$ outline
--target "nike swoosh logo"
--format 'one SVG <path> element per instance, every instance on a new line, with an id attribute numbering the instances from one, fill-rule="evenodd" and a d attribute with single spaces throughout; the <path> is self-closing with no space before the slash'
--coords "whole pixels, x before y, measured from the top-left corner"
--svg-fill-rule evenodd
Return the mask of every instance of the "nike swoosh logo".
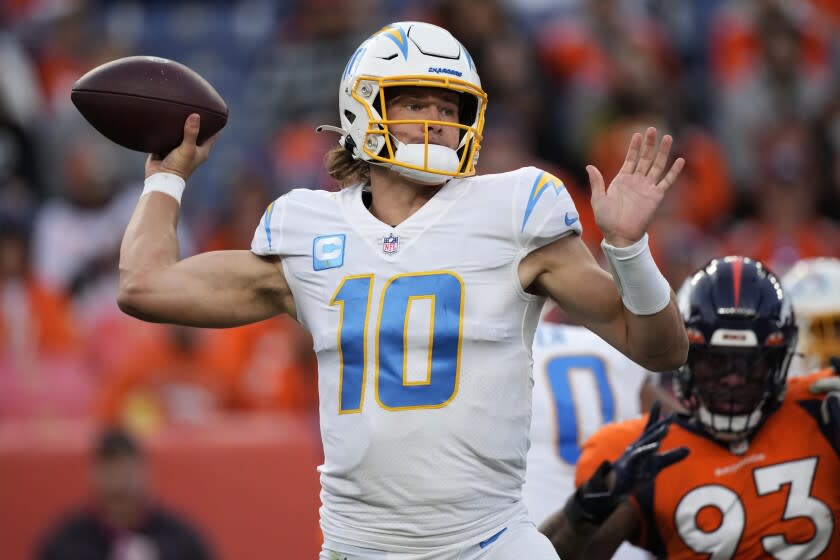
<path id="1" fill-rule="evenodd" d="M 571 226 L 579 220 L 578 216 L 574 215 L 570 217 L 570 215 L 567 211 L 564 218 L 566 226 Z"/>
<path id="2" fill-rule="evenodd" d="M 497 533 L 486 540 L 479 543 L 480 548 L 483 549 L 485 548 L 497 540 L 507 529 L 507 526 Z"/>

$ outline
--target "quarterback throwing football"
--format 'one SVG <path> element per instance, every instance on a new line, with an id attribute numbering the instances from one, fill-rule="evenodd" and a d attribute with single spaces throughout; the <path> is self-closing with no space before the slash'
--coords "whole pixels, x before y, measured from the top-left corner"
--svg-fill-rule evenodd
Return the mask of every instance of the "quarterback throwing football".
<path id="1" fill-rule="evenodd" d="M 399 22 L 377 31 L 353 53 L 340 79 L 340 127 L 323 127 L 339 133 L 339 146 L 328 157 L 330 172 L 344 186 L 340 191 L 294 190 L 271 203 L 256 228 L 251 250 L 205 253 L 178 262 L 175 229 L 184 182 L 207 157 L 213 141 L 197 147 L 198 115 L 186 119 L 183 143 L 164 158 L 147 160 L 145 189 L 122 242 L 120 306 L 127 312 L 147 320 L 216 327 L 241 325 L 284 313 L 293 314 L 312 334 L 319 367 L 320 418 L 325 460 L 321 467 L 323 558 L 549 559 L 557 554 L 529 520 L 521 499 L 531 408 L 531 344 L 544 298 L 551 297 L 573 318 L 649 370 L 667 370 L 683 364 L 689 346 L 672 292 L 651 258 L 645 232 L 658 205 L 682 169 L 683 159 L 666 168 L 672 139 L 667 135 L 658 143 L 655 128 L 633 136 L 623 167 L 607 189 L 598 169 L 589 166 L 594 213 L 613 275 L 602 270 L 581 240 L 579 216 L 561 180 L 539 169 L 525 168 L 498 175 L 474 176 L 481 143 L 487 99 L 470 55 L 448 31 L 423 22 Z"/>

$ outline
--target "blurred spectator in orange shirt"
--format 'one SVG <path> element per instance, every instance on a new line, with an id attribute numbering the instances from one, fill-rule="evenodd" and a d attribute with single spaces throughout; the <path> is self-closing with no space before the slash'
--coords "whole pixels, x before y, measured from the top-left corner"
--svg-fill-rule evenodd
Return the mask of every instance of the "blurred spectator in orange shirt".
<path id="1" fill-rule="evenodd" d="M 678 289 L 685 277 L 718 253 L 719 245 L 709 234 L 726 222 L 733 207 L 734 199 L 722 155 L 713 138 L 698 127 L 686 126 L 673 134 L 675 138 L 674 150 L 675 156 L 684 156 L 686 163 L 683 172 L 677 182 L 669 190 L 649 228 L 651 249 L 664 275 L 674 289 Z M 668 130 L 661 122 L 665 119 L 652 113 L 634 115 L 629 114 L 605 128 L 593 142 L 591 160 L 594 165 L 606 173 L 617 172 L 626 156 L 626 146 L 633 133 L 643 131 L 646 126 L 653 124 L 663 130 Z"/>
<path id="2" fill-rule="evenodd" d="M 229 373 L 230 406 L 235 409 L 250 409 L 315 410 L 318 404 L 317 385 L 317 372 L 312 337 L 291 316 L 284 315 L 272 319 L 241 327 L 213 332 L 214 343 L 212 347 L 210 359 L 215 364 L 225 364 L 224 370 Z"/>
<path id="3" fill-rule="evenodd" d="M 306 188 L 335 190 L 335 181 L 327 174 L 323 161 L 323 154 L 327 152 L 334 146 L 335 138 L 330 134 L 313 134 L 314 129 L 321 123 L 305 120 L 292 123 L 278 129 L 271 142 L 270 149 L 274 178 L 288 190 L 295 188 Z M 237 248 L 250 246 L 250 236 L 247 241 L 248 245 L 241 245 Z M 251 234 L 253 236 L 253 224 L 251 224 Z M 262 209 L 267 205 L 263 202 Z"/>
<path id="4" fill-rule="evenodd" d="M 44 152 L 57 159 L 47 177 L 52 191 L 59 195 L 48 199 L 40 208 L 33 226 L 33 266 L 38 278 L 52 288 L 72 294 L 76 313 L 85 320 L 103 305 L 115 309 L 118 280 L 117 262 L 121 237 L 113 234 L 113 228 L 127 225 L 139 194 L 139 177 L 134 188 L 126 188 L 128 177 L 123 166 L 136 161 L 135 155 L 107 140 L 83 121 L 81 115 L 68 115 L 53 121 L 50 132 L 44 139 Z"/>
<path id="5" fill-rule="evenodd" d="M 820 12 L 809 8 L 803 3 L 792 3 L 779 0 L 748 0 L 744 2 L 730 3 L 717 13 L 711 29 L 711 57 L 713 77 L 719 84 L 726 86 L 750 79 L 762 71 L 765 64 L 774 65 L 781 61 L 776 58 L 784 54 L 781 49 L 788 38 L 796 44 L 788 54 L 795 54 L 799 68 L 804 74 L 825 74 L 830 60 L 829 44 L 831 29 L 824 20 Z M 829 0 L 810 0 L 814 4 L 837 4 Z"/>
<path id="6" fill-rule="evenodd" d="M 119 423 L 138 433 L 152 433 L 172 422 L 201 422 L 223 411 L 231 401 L 229 385 L 230 375 L 224 370 L 228 364 L 218 362 L 212 331 L 171 325 L 158 325 L 144 339 L 135 340 L 134 347 L 124 347 L 121 361 L 112 370 L 102 372 L 102 387 L 98 400 L 99 416 L 107 423 Z"/>
<path id="7" fill-rule="evenodd" d="M 228 376 L 233 408 L 313 408 L 317 406 L 317 375 L 311 334 L 289 316 L 280 316 L 261 322 L 232 329 L 213 331 L 210 336 L 215 340 L 210 346 L 213 364 L 223 364 Z M 226 189 L 230 196 L 224 214 L 213 229 L 213 234 L 203 245 L 203 251 L 214 250 L 239 249 L 250 246 L 254 228 L 252 216 L 261 214 L 267 203 L 276 196 L 265 176 L 243 170 L 234 174 L 234 182 Z"/>
<path id="8" fill-rule="evenodd" d="M 47 288 L 34 277 L 29 266 L 29 228 L 21 219 L 12 215 L 0 214 L 0 418 L 19 417 L 80 415 L 88 413 L 93 389 L 92 381 L 85 366 L 68 309 L 67 301 L 62 295 Z"/>
<path id="9" fill-rule="evenodd" d="M 806 126 L 798 121 L 787 121 L 769 132 L 756 146 L 759 163 L 754 187 L 757 216 L 737 223 L 725 238 L 725 249 L 730 254 L 744 254 L 767 263 L 777 273 L 782 274 L 800 259 L 822 256 L 840 256 L 840 226 L 819 214 L 818 204 L 821 194 L 814 159 L 814 143 Z"/>
<path id="10" fill-rule="evenodd" d="M 127 225 L 141 191 L 140 183 L 133 184 L 125 166 L 132 162 L 139 164 L 143 156 L 113 144 L 89 126 L 80 115 L 66 114 L 52 120 L 49 134 L 44 139 L 44 151 L 56 160 L 51 169 L 53 188 L 59 196 L 50 197 L 39 209 L 34 220 L 32 238 L 32 269 L 36 278 L 50 289 L 68 294 L 79 337 L 83 339 L 86 355 L 94 377 L 106 376 L 118 367 L 124 353 L 145 337 L 152 326 L 127 316 L 119 310 L 116 300 L 119 280 L 118 261 L 121 236 L 113 231 Z M 192 254 L 191 238 L 182 222 L 178 227 L 179 243 L 182 255 Z"/>
<path id="11" fill-rule="evenodd" d="M 729 181 L 725 162 L 720 149 L 714 139 L 701 128 L 693 126 L 684 126 L 678 131 L 671 132 L 675 139 L 674 150 L 675 155 L 684 157 L 686 161 L 685 168 L 677 183 L 672 187 L 663 203 L 660 213 L 666 212 L 679 222 L 690 224 L 705 231 L 711 231 L 725 223 L 734 206 L 734 194 Z M 643 132 L 646 126 L 659 126 L 659 130 L 667 130 L 667 125 L 661 124 L 664 118 L 648 113 L 620 119 L 604 129 L 593 142 L 590 161 L 605 173 L 617 172 L 625 158 L 627 143 L 634 132 Z"/>
<path id="12" fill-rule="evenodd" d="M 149 325 L 125 317 L 103 322 L 91 344 L 94 348 L 104 343 L 113 331 L 122 342 L 119 354 L 115 355 L 106 348 L 96 353 L 103 357 L 102 383 L 104 387 L 99 400 L 99 413 L 106 422 L 121 422 L 140 431 L 155 431 L 169 422 L 200 422 L 208 416 L 239 409 L 272 408 L 279 409 L 312 408 L 317 407 L 317 380 L 311 336 L 289 316 L 280 317 L 232 329 L 203 329 L 174 326 Z M 253 232 L 252 216 L 261 213 L 272 196 L 265 178 L 245 171 L 231 175 L 233 181 L 226 190 L 229 196 L 223 213 L 211 228 L 212 235 L 202 244 L 202 250 L 242 249 L 249 246 Z"/>
<path id="13" fill-rule="evenodd" d="M 732 179 L 739 190 L 748 190 L 754 186 L 753 175 L 760 164 L 753 150 L 754 145 L 766 131 L 785 119 L 813 119 L 822 111 L 829 97 L 831 75 L 830 28 L 802 3 L 773 0 L 751 0 L 744 2 L 731 3 L 719 13 L 712 27 L 711 48 L 713 91 L 718 95 L 714 121 L 718 136 L 723 145 Z"/>
<path id="14" fill-rule="evenodd" d="M 666 277 L 676 290 L 687 275 L 715 255 L 719 245 L 708 235 L 725 223 L 734 206 L 734 195 L 729 179 L 723 154 L 712 136 L 688 121 L 688 102 L 681 97 L 657 95 L 670 80 L 669 73 L 673 68 L 663 63 L 654 51 L 630 43 L 624 56 L 613 63 L 617 79 L 612 100 L 612 112 L 599 129 L 589 148 L 588 161 L 606 173 L 617 173 L 626 156 L 626 146 L 634 132 L 642 132 L 650 125 L 673 135 L 675 156 L 683 156 L 686 161 L 683 173 L 666 195 L 649 230 L 651 250 Z"/>
<path id="15" fill-rule="evenodd" d="M 635 97 L 634 90 L 651 87 L 672 90 L 679 82 L 671 76 L 678 70 L 676 55 L 663 26 L 640 8 L 641 4 L 614 0 L 594 0 L 580 3 L 574 14 L 563 13 L 541 26 L 538 39 L 539 57 L 555 85 L 552 97 L 555 103 L 553 111 L 544 117 L 551 120 L 551 130 L 555 132 L 555 157 L 564 157 L 563 163 L 570 166 L 582 166 L 586 161 L 592 141 L 600 135 L 600 129 L 615 112 L 617 98 Z M 666 96 L 658 93 L 647 99 L 665 100 Z"/>
<path id="16" fill-rule="evenodd" d="M 810 0 L 810 4 L 814 6 L 816 10 L 814 17 L 819 18 L 825 17 L 829 18 L 835 30 L 840 28 L 840 3 L 835 0 Z"/>
<path id="17" fill-rule="evenodd" d="M 270 167 L 273 163 L 267 160 L 271 157 L 266 154 L 265 157 L 253 157 L 249 160 L 250 164 L 235 168 L 223 190 L 224 200 L 213 222 L 203 227 L 208 232 L 203 238 L 199 237 L 199 251 L 204 252 L 209 251 L 249 249 L 254 232 L 253 215 L 261 215 L 269 203 L 282 193 L 275 192 L 272 185 Z M 312 129 L 309 135 L 316 137 Z"/>
<path id="18" fill-rule="evenodd" d="M 0 220 L 0 281 L 3 288 L 2 308 L 4 321 L 0 323 L 0 337 L 4 351 L 23 351 L 25 345 L 38 352 L 52 353 L 72 349 L 76 342 L 67 308 L 67 301 L 61 294 L 50 290 L 33 277 L 29 268 L 29 245 L 28 226 L 19 219 L 9 215 L 1 215 Z"/>
<path id="19" fill-rule="evenodd" d="M 517 15 L 507 3 L 499 0 L 461 0 L 457 2 L 439 2 L 431 16 L 435 22 L 448 30 L 461 41 L 475 63 L 482 82 L 482 87 L 492 101 L 487 108 L 486 121 L 492 123 L 513 116 L 532 139 L 529 143 L 531 154 L 541 158 L 552 158 L 558 154 L 552 153 L 549 145 L 556 136 L 554 129 L 550 129 L 546 117 L 550 110 L 553 94 L 549 88 L 538 59 L 535 41 L 518 24 Z"/>
<path id="20" fill-rule="evenodd" d="M 34 56 L 47 105 L 55 113 L 70 109 L 70 90 L 77 79 L 87 71 L 101 64 L 125 55 L 125 49 L 112 41 L 107 32 L 100 24 L 102 19 L 95 17 L 96 3 L 90 0 L 74 0 L 58 2 L 47 2 L 32 14 L 32 23 L 42 27 L 37 34 L 33 34 L 36 39 L 33 44 Z"/>
<path id="21" fill-rule="evenodd" d="M 99 417 L 106 422 L 123 424 L 140 433 L 152 433 L 174 422 L 199 423 L 230 410 L 253 409 L 311 409 L 317 406 L 317 384 L 311 338 L 289 317 L 285 316 L 238 328 L 220 330 L 158 325 L 142 339 L 135 339 L 135 346 L 123 348 L 122 362 L 112 370 L 103 372 L 102 387 L 98 400 Z"/>

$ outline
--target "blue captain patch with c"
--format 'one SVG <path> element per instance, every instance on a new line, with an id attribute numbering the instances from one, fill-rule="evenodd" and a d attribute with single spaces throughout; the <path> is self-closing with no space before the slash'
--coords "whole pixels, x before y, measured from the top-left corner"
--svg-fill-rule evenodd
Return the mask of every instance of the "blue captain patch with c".
<path id="1" fill-rule="evenodd" d="M 344 263 L 345 245 L 345 234 L 331 234 L 319 236 L 313 239 L 312 260 L 313 266 L 313 270 L 318 271 L 328 269 L 341 267 Z"/>

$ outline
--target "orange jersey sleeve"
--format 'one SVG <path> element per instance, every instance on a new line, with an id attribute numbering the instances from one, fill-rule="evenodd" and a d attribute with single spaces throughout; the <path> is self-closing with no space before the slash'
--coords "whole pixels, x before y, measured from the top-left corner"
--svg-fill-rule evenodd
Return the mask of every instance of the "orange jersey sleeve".
<path id="1" fill-rule="evenodd" d="M 811 385 L 819 379 L 831 377 L 838 374 L 833 368 L 829 367 L 810 374 L 789 379 L 787 385 L 787 393 L 786 398 L 792 400 L 810 399 L 821 398 L 821 396 L 812 394 L 809 389 Z"/>
<path id="2" fill-rule="evenodd" d="M 647 421 L 647 414 L 639 418 L 606 425 L 591 436 L 583 445 L 579 459 L 576 465 L 575 480 L 575 486 L 578 487 L 591 477 L 604 460 L 613 462 L 623 453 L 627 446 L 638 438 L 641 434 Z"/>

